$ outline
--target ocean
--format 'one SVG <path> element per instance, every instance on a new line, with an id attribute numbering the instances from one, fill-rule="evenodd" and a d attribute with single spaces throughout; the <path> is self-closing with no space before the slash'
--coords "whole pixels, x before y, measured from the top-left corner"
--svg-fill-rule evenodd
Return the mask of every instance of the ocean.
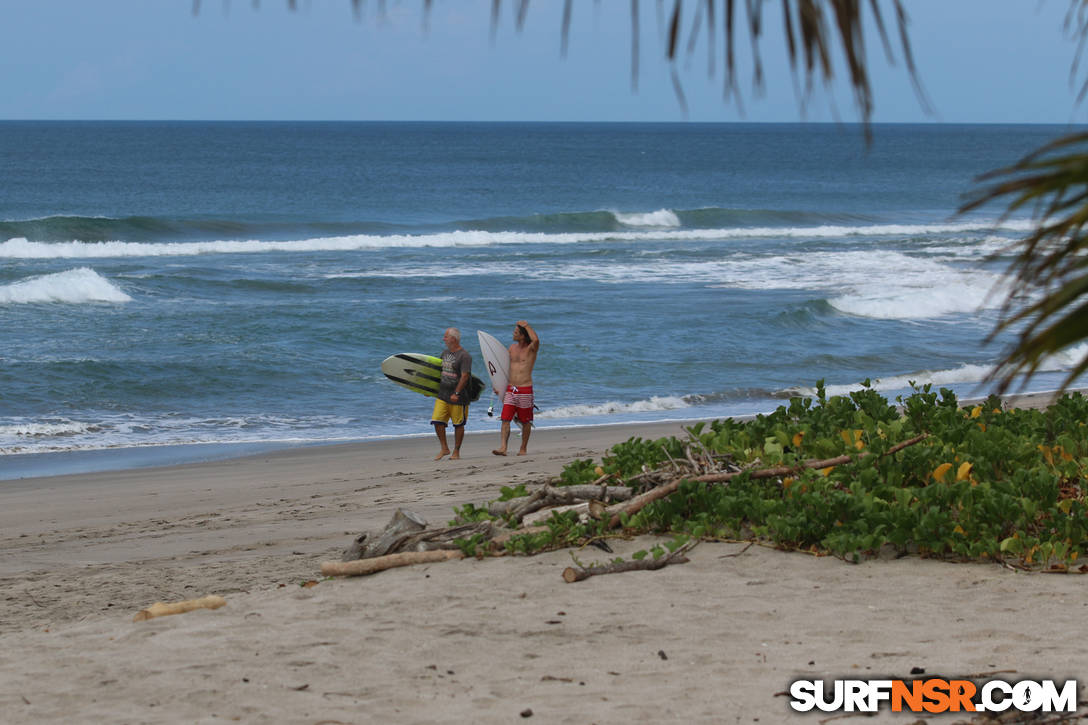
<path id="1" fill-rule="evenodd" d="M 0 479 L 209 459 L 280 447 L 430 434 L 431 401 L 390 383 L 378 369 L 383 358 L 398 352 L 440 353 L 445 327 L 457 326 L 482 378 L 477 329 L 508 340 L 516 319 L 527 319 L 543 342 L 534 376 L 538 427 L 725 417 L 771 411 L 794 395 L 812 395 L 819 379 L 833 395 L 856 389 L 864 379 L 893 400 L 915 383 L 952 388 L 962 397 L 989 393 L 985 378 L 1010 341 L 1008 336 L 986 343 L 1000 312 L 1006 245 L 1031 227 L 1027 217 L 1002 218 L 998 207 L 960 217 L 955 212 L 980 173 L 1005 166 L 1070 128 L 1038 125 L 875 125 L 869 146 L 859 125 L 808 124 L 124 122 L 8 122 L 0 128 Z M 1026 390 L 1053 390 L 1085 350 L 1081 346 L 1049 361 Z M 470 408 L 468 431 L 498 430 L 486 395 Z"/>

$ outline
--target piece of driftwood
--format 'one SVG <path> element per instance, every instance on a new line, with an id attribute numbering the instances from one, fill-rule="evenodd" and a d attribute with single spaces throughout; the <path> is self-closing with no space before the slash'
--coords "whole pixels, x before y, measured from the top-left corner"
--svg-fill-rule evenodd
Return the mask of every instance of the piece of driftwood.
<path id="1" fill-rule="evenodd" d="M 629 560 L 614 562 L 608 564 L 585 567 L 567 567 L 562 573 L 562 577 L 566 582 L 571 583 L 584 580 L 592 576 L 642 570 L 656 570 L 671 564 L 684 563 L 690 561 L 685 555 L 698 541 L 692 540 L 670 553 L 657 559 L 648 557 L 640 560 Z"/>
<path id="2" fill-rule="evenodd" d="M 387 569 L 424 563 L 431 563 L 463 558 L 464 554 L 459 550 L 444 549 L 432 551 L 413 551 L 390 554 L 378 557 L 344 562 L 336 562 L 332 561 L 321 563 L 321 573 L 326 576 L 361 576 L 379 572 Z"/>
<path id="3" fill-rule="evenodd" d="M 538 522 L 546 520 L 556 513 L 574 512 L 578 514 L 580 518 L 584 515 L 588 521 L 590 514 L 590 501 L 580 503 L 538 510 L 523 517 L 522 522 L 523 526 L 530 526 Z"/>
<path id="4" fill-rule="evenodd" d="M 874 454 L 868 451 L 858 456 L 845 455 L 825 460 L 812 460 L 793 466 L 780 466 L 750 471 L 736 471 L 690 477 L 680 477 L 656 487 L 625 502 L 610 506 L 605 513 L 611 516 L 610 526 L 614 527 L 619 525 L 622 512 L 632 516 L 650 503 L 665 497 L 677 490 L 683 481 L 689 481 L 713 483 L 725 483 L 746 472 L 754 479 L 778 477 L 795 474 L 807 469 L 819 469 L 846 464 L 864 459 Z M 928 437 L 928 434 L 922 434 L 894 446 L 881 455 L 891 455 Z"/>
<path id="5" fill-rule="evenodd" d="M 424 530 L 406 537 L 398 548 L 402 551 L 427 551 L 458 548 L 456 541 L 460 539 L 468 539 L 476 534 L 480 534 L 485 538 L 490 539 L 497 528 L 496 523 L 489 521 L 481 521 L 454 526 Z"/>
<path id="6" fill-rule="evenodd" d="M 427 522 L 423 517 L 413 512 L 402 509 L 397 509 L 390 521 L 382 531 L 373 536 L 365 533 L 356 538 L 342 556 L 342 561 L 349 561 L 382 556 L 400 549 L 403 539 L 426 528 Z"/>
<path id="7" fill-rule="evenodd" d="M 376 536 L 360 535 L 343 553 L 341 561 L 353 561 L 361 559 L 367 559 L 394 553 L 412 551 L 426 551 L 458 548 L 455 540 L 470 538 L 477 533 L 491 539 L 495 525 L 490 521 L 473 522 L 454 526 L 434 529 L 416 528 L 414 523 L 423 522 L 422 518 L 415 514 L 398 510 L 386 528 Z M 372 539 L 374 544 L 367 545 L 367 541 Z"/>
<path id="8" fill-rule="evenodd" d="M 158 602 L 136 613 L 133 619 L 134 622 L 143 621 L 158 617 L 183 613 L 200 609 L 216 609 L 227 604 L 223 597 L 215 595 L 209 595 L 199 598 L 170 603 Z"/>
<path id="9" fill-rule="evenodd" d="M 540 509 L 573 504 L 594 500 L 607 502 L 622 501 L 632 498 L 633 493 L 628 486 L 610 486 L 586 484 L 573 486 L 553 486 L 547 485 L 533 491 L 526 496 L 504 501 L 494 501 L 488 506 L 489 513 L 494 516 L 504 516 L 511 515 L 518 520 L 528 514 Z"/>

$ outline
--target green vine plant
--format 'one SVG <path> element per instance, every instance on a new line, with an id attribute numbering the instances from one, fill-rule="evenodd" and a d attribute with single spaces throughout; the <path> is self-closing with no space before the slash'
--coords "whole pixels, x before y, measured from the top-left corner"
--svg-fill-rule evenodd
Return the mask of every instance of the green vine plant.
<path id="1" fill-rule="evenodd" d="M 571 513 L 553 515 L 546 528 L 511 537 L 505 543 L 506 553 L 523 554 L 581 545 L 592 539 L 643 534 L 710 540 L 752 541 L 856 562 L 870 557 L 915 555 L 962 561 L 994 561 L 1020 568 L 1050 571 L 1088 571 L 1082 561 L 1088 546 L 1088 503 L 1085 498 L 1085 476 L 1088 469 L 1088 399 L 1079 393 L 1066 394 L 1045 410 L 1007 409 L 995 395 L 980 403 L 961 407 L 953 391 L 912 385 L 913 393 L 892 403 L 868 386 L 845 396 L 827 397 L 821 380 L 815 398 L 795 398 L 772 413 L 744 421 L 729 419 L 697 424 L 687 429 L 688 439 L 628 440 L 613 447 L 598 463 L 582 459 L 567 466 L 554 485 L 577 485 L 608 475 L 611 484 L 632 481 L 631 486 L 641 488 L 648 471 L 668 471 L 694 446 L 742 471 L 723 484 L 683 480 L 675 492 L 619 519 L 621 530 L 611 529 L 607 520 L 580 521 Z M 794 467 L 788 476 L 753 478 L 749 472 L 776 466 Z M 804 462 L 848 456 L 850 462 L 821 469 L 802 468 Z M 898 443 L 923 434 L 924 441 L 889 453 Z M 640 556 L 665 554 L 659 545 Z"/>

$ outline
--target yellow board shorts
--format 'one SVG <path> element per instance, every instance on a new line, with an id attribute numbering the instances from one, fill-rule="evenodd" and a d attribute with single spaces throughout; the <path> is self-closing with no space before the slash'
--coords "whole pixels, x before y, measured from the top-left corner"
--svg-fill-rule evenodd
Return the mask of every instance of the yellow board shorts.
<path id="1" fill-rule="evenodd" d="M 451 421 L 455 427 L 463 427 L 466 423 L 466 419 L 467 405 L 451 404 L 440 399 L 436 399 L 431 421 L 432 425 L 445 425 L 447 421 Z"/>

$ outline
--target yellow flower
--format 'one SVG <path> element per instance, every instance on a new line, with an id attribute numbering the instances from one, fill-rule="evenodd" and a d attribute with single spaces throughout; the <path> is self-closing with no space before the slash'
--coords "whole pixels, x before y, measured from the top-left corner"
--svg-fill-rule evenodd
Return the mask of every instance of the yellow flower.
<path id="1" fill-rule="evenodd" d="M 860 429 L 854 430 L 843 430 L 839 432 L 846 445 L 852 446 L 861 451 L 865 446 L 862 436 L 864 431 Z"/>
<path id="2" fill-rule="evenodd" d="M 938 482 L 943 483 L 946 475 L 951 468 L 953 464 L 949 463 L 942 463 L 932 473 L 934 479 Z"/>

